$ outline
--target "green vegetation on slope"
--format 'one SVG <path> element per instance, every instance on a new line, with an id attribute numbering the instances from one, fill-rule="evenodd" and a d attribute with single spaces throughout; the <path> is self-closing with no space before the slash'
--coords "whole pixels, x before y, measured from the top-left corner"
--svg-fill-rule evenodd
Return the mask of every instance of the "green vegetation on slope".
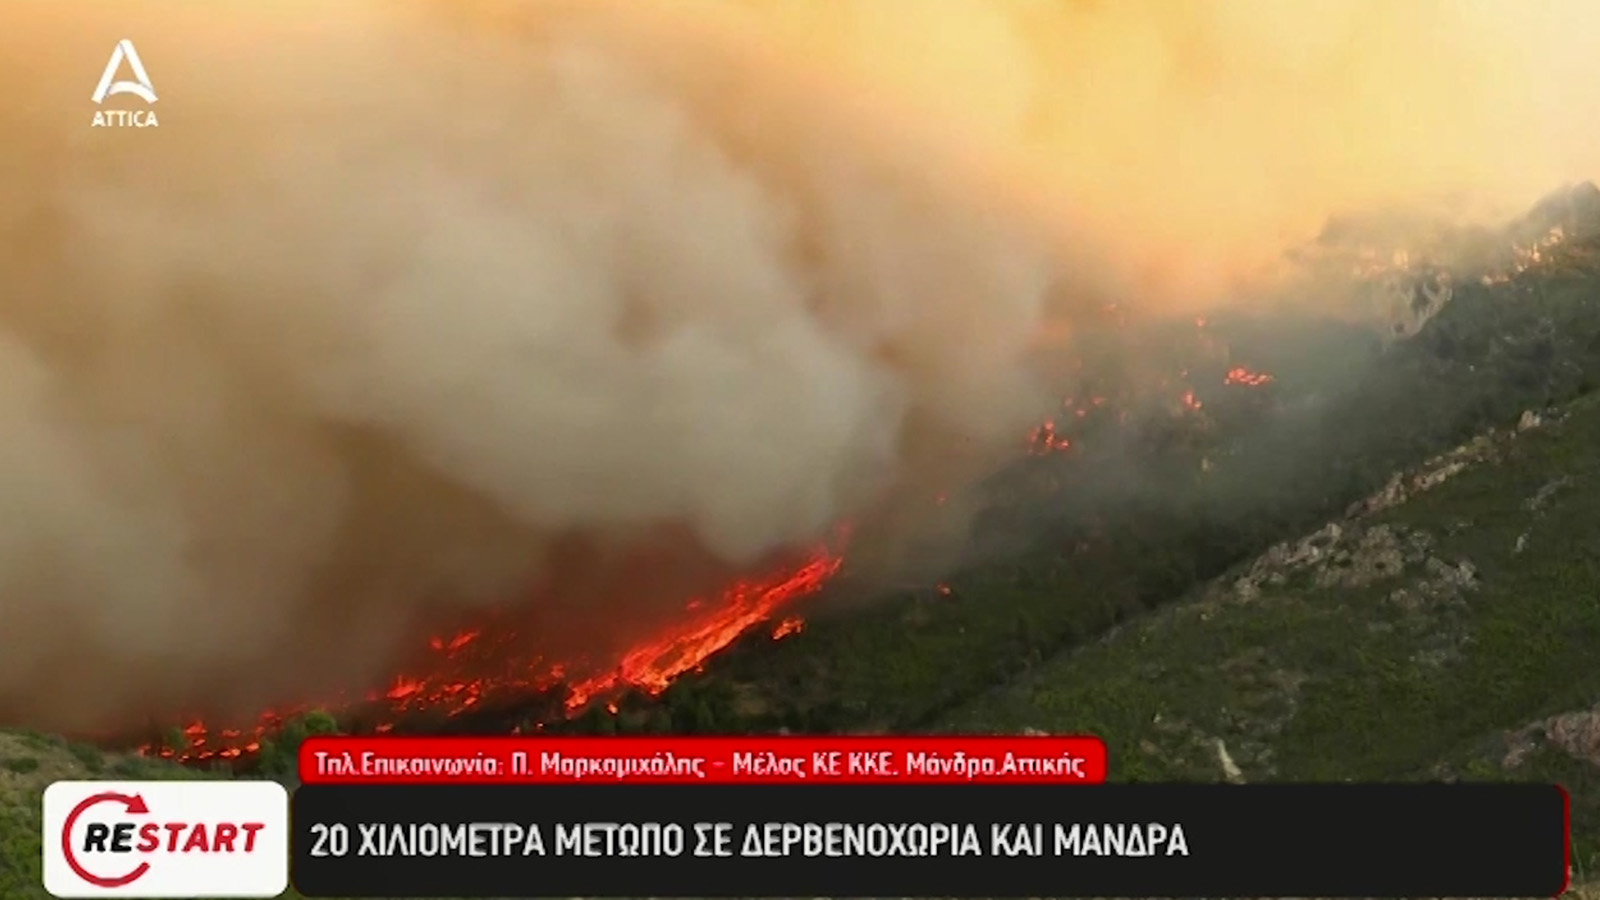
<path id="1" fill-rule="evenodd" d="M 1025 673 L 1043 660 L 1179 598 L 1286 537 L 1316 528 L 1386 482 L 1396 470 L 1536 410 L 1589 394 L 1600 381 L 1600 253 L 1600 246 L 1556 267 L 1493 286 L 1467 285 L 1415 338 L 1382 349 L 1363 333 L 1331 322 L 1219 321 L 1212 325 L 1240 355 L 1277 374 L 1266 389 L 1202 389 L 1206 414 L 1091 435 L 1080 452 L 1029 461 L 996 483 L 997 507 L 977 525 L 984 539 L 1028 548 L 952 575 L 941 589 L 909 590 L 837 613 L 814 610 L 803 634 L 776 644 L 757 634 L 715 661 L 702 676 L 680 679 L 662 698 L 629 697 L 615 721 L 601 709 L 568 727 L 586 731 L 836 731 L 923 728 L 1002 681 Z M 1095 414 L 1116 418 L 1111 403 Z"/>
<path id="2" fill-rule="evenodd" d="M 1102 734 L 1111 745 L 1114 777 L 1121 779 L 1521 779 L 1562 782 L 1572 794 L 1578 876 L 1600 872 L 1600 670 L 1591 663 L 1600 639 L 1600 457 L 1600 397 L 1593 397 L 1534 427 L 1481 439 L 1407 473 L 1350 516 L 1235 569 L 1188 597 L 1060 655 L 1029 661 L 1026 674 L 922 723 L 929 730 L 1015 732 L 1028 728 Z M 51 780 L 76 777 L 193 778 L 203 773 L 31 734 L 0 733 L 0 898 L 39 898 L 39 795 Z M 912 643 L 919 654 L 958 646 Z M 898 686 L 911 693 L 927 689 L 912 678 Z"/>
<path id="3" fill-rule="evenodd" d="M 1014 732 L 1024 727 L 1105 735 L 1112 751 L 1114 777 L 1135 780 L 1385 780 L 1446 778 L 1560 780 L 1572 791 L 1576 868 L 1600 872 L 1600 597 L 1600 401 L 1574 403 L 1566 419 L 1480 443 L 1419 473 L 1443 482 L 1402 503 L 1339 522 L 1305 539 L 1285 545 L 1191 598 L 1060 657 L 937 721 L 938 730 Z"/>
<path id="4" fill-rule="evenodd" d="M 202 778 L 203 774 L 160 761 L 127 755 L 102 753 L 98 748 L 29 732 L 0 732 L 0 899 L 17 900 L 46 897 L 41 880 L 41 800 L 44 789 L 55 780 L 96 779 L 160 780 Z"/>

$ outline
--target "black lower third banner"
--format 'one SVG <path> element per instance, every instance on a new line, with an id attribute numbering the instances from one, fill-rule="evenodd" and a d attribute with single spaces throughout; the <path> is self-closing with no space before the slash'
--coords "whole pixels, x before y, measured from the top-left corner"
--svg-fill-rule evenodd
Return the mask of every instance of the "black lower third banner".
<path id="1" fill-rule="evenodd" d="M 293 882 L 307 897 L 528 897 L 551 896 L 759 897 L 1234 896 L 1280 897 L 1553 896 L 1566 887 L 1568 825 L 1565 793 L 1553 786 L 1447 785 L 769 785 L 575 785 L 497 786 L 306 785 L 293 798 Z"/>

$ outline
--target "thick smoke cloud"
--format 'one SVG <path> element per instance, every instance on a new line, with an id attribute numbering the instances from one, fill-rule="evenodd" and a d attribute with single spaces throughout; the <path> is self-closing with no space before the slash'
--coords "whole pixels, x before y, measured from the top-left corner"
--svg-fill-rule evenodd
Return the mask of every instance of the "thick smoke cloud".
<path id="1" fill-rule="evenodd" d="M 376 674 L 419 638 L 416 617 L 445 605 L 516 600 L 552 581 L 599 595 L 573 567 L 608 568 L 634 544 L 664 541 L 734 569 L 813 540 L 918 474 L 905 449 L 916 436 L 1016 441 L 1031 398 L 1018 362 L 1042 307 L 1048 261 L 1002 216 L 985 214 L 937 146 L 894 148 L 789 74 L 706 34 L 663 48 L 670 31 L 549 7 L 526 23 L 493 24 L 446 10 L 346 5 L 335 20 L 305 7 L 253 12 L 165 3 L 126 13 L 34 6 L 9 84 L 32 94 L 3 127 L 22 147 L 7 170 L 1 411 L 6 427 L 0 701 L 10 715 L 63 728 L 101 723 L 114 713 L 305 690 L 337 674 Z M 90 129 L 89 93 L 116 38 L 133 35 L 159 92 L 160 129 Z M 558 632 L 663 597 L 659 582 L 638 595 L 585 597 L 611 605 L 548 618 Z"/>
<path id="2" fill-rule="evenodd" d="M 0 42 L 0 76 L 13 102 L 0 109 L 0 423 L 0 717 L 56 728 L 112 727 L 184 707 L 253 704 L 383 672 L 440 611 L 549 596 L 541 623 L 553 637 L 604 630 L 712 572 L 754 567 L 1014 447 L 1044 397 L 1024 361 L 1064 298 L 1119 297 L 1161 307 L 1217 296 L 1343 207 L 1408 202 L 1471 187 L 1473 200 L 1519 202 L 1595 161 L 1595 54 L 1575 45 L 1596 14 L 1584 3 L 1097 3 L 820 0 L 671 4 L 11 2 Z M 158 129 L 92 128 L 89 95 L 116 39 L 134 39 L 160 95 Z M 658 547 L 672 565 L 623 570 Z"/>

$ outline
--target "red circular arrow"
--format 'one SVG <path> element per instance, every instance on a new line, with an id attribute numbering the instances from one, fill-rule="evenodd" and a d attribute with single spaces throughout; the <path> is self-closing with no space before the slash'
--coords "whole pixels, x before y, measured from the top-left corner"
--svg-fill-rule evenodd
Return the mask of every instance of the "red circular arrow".
<path id="1" fill-rule="evenodd" d="M 123 804 L 129 814 L 148 814 L 148 809 L 141 795 L 130 795 L 113 792 L 107 792 L 90 796 L 76 805 L 66 818 L 62 828 L 61 841 L 63 855 L 68 865 L 77 876 L 95 886 L 106 888 L 120 887 L 135 881 L 146 873 L 150 867 L 149 862 L 142 862 L 127 874 L 117 877 L 107 878 L 96 875 L 87 870 L 76 858 L 71 839 L 73 828 L 78 818 L 90 808 L 101 803 L 115 802 Z"/>

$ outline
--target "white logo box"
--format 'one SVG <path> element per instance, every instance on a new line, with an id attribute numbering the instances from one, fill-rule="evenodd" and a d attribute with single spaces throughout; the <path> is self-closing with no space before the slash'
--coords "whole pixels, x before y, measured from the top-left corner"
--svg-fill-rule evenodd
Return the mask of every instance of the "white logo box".
<path id="1" fill-rule="evenodd" d="M 267 898 L 280 896 L 288 887 L 289 847 L 289 799 L 284 786 L 270 781 L 60 781 L 49 786 L 43 796 L 43 884 L 49 893 L 60 898 L 171 898 L 212 897 Z"/>

